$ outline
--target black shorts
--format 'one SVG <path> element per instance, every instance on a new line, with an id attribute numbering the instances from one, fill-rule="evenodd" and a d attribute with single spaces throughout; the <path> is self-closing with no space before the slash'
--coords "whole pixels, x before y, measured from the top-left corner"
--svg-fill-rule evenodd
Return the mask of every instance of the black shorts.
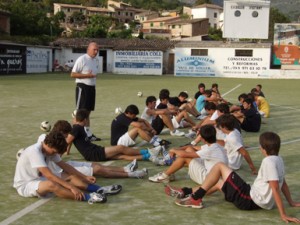
<path id="1" fill-rule="evenodd" d="M 95 105 L 96 91 L 95 86 L 92 86 L 81 83 L 77 83 L 76 90 L 76 109 L 85 109 L 89 111 L 93 111 L 95 109 Z"/>
<path id="2" fill-rule="evenodd" d="M 88 151 L 85 151 L 82 155 L 84 156 L 85 160 L 90 161 L 98 162 L 100 161 L 104 161 L 108 160 L 106 158 L 105 151 L 105 147 L 100 146 L 96 145 L 91 149 L 88 149 Z"/>
<path id="3" fill-rule="evenodd" d="M 242 178 L 240 178 L 238 174 L 234 172 L 232 172 L 224 183 L 222 189 L 223 192 L 225 196 L 225 200 L 231 202 L 238 208 L 242 210 L 252 210 L 259 209 L 261 208 L 252 201 L 250 194 L 251 186 L 245 182 Z"/>
<path id="4" fill-rule="evenodd" d="M 156 118 L 152 121 L 151 125 L 156 132 L 157 135 L 160 134 L 163 129 L 165 125 L 162 119 L 158 116 L 156 116 Z"/>

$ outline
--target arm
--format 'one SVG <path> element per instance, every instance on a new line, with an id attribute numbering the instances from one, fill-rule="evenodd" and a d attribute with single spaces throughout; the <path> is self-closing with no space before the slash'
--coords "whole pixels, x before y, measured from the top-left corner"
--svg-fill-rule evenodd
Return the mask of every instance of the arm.
<path id="1" fill-rule="evenodd" d="M 70 154 L 71 146 L 75 138 L 73 135 L 69 134 L 68 135 L 66 139 L 67 144 L 68 143 L 67 151 L 66 152 L 68 156 Z"/>
<path id="2" fill-rule="evenodd" d="M 294 207 L 298 207 L 300 206 L 300 202 L 295 202 L 293 201 L 290 193 L 289 188 L 285 180 L 284 180 L 283 184 L 281 188 L 281 190 L 284 195 L 290 206 Z"/>
<path id="3" fill-rule="evenodd" d="M 246 148 L 242 147 L 238 150 L 243 157 L 244 157 L 248 164 L 251 170 L 253 175 L 256 175 L 257 173 L 257 171 L 249 154 L 245 149 Z"/>
<path id="4" fill-rule="evenodd" d="M 73 72 L 72 71 L 70 76 L 73 78 L 78 78 L 82 79 L 87 78 L 94 78 L 97 76 L 93 74 L 92 73 L 91 69 L 88 74 L 84 74 Z"/>
<path id="5" fill-rule="evenodd" d="M 169 152 L 171 156 L 174 155 L 175 155 L 182 158 L 199 158 L 199 155 L 196 154 L 196 150 L 194 151 L 188 151 L 175 149 L 171 149 Z"/>
<path id="6" fill-rule="evenodd" d="M 288 223 L 289 222 L 293 222 L 300 223 L 300 220 L 296 218 L 290 217 L 286 215 L 283 203 L 280 194 L 279 183 L 276 179 L 275 181 L 269 181 L 269 185 L 272 190 L 272 194 L 275 201 L 277 207 L 282 220 Z"/>

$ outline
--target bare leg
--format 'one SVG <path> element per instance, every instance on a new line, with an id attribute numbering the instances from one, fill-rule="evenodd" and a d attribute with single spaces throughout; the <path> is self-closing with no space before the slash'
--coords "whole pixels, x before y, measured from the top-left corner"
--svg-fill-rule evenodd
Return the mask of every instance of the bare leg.
<path id="1" fill-rule="evenodd" d="M 171 120 L 170 116 L 168 115 L 162 115 L 161 117 L 165 125 L 168 127 L 170 131 L 174 131 L 175 129 Z"/>
<path id="2" fill-rule="evenodd" d="M 128 173 L 124 171 L 124 169 L 123 167 L 105 166 L 101 165 L 97 163 L 92 163 L 93 173 L 93 175 L 101 176 L 107 178 L 121 178 L 128 177 Z"/>
<path id="3" fill-rule="evenodd" d="M 71 199 L 75 200 L 75 195 L 69 190 L 65 188 L 58 184 L 48 180 L 46 181 L 44 181 L 40 182 L 37 192 L 42 196 L 44 196 L 49 193 L 53 193 L 57 196 L 61 198 Z"/>
<path id="4" fill-rule="evenodd" d="M 164 171 L 165 174 L 170 175 L 176 172 L 185 166 L 188 166 L 190 162 L 193 159 L 189 158 L 182 158 L 178 157 L 166 171 Z"/>
<path id="5" fill-rule="evenodd" d="M 139 128 L 134 128 L 130 130 L 129 129 L 128 133 L 130 137 L 134 140 L 135 140 L 137 136 L 139 136 L 144 140 L 148 142 L 150 142 L 152 138 L 152 135 L 148 134 L 150 133 Z"/>
<path id="6" fill-rule="evenodd" d="M 141 156 L 140 151 L 140 150 L 129 147 L 127 147 L 120 145 L 115 146 L 105 147 L 105 151 L 106 157 L 107 159 L 111 159 L 115 156 L 120 155 L 135 156 L 132 160 L 138 156 Z"/>
<path id="7" fill-rule="evenodd" d="M 180 122 L 183 118 L 184 118 L 186 122 L 187 122 L 191 125 L 189 126 L 193 126 L 197 125 L 195 123 L 190 117 L 187 113 L 186 111 L 183 111 L 179 113 L 176 117 L 176 120 L 179 124 Z"/>

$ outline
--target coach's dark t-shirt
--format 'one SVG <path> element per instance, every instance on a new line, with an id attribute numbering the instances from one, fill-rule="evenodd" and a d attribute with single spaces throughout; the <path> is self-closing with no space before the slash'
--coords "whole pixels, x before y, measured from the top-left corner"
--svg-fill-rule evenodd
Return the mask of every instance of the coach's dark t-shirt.
<path id="1" fill-rule="evenodd" d="M 102 161 L 106 160 L 105 155 L 104 147 L 91 143 L 91 142 L 87 136 L 87 135 L 83 126 L 76 124 L 74 124 L 72 129 L 70 133 L 74 138 L 73 142 L 75 146 L 84 158 L 88 161 Z"/>
<path id="2" fill-rule="evenodd" d="M 131 122 L 136 121 L 139 119 L 137 118 L 133 119 L 133 120 L 125 115 L 125 113 L 123 113 L 119 115 L 112 121 L 111 126 L 111 145 L 117 145 L 119 138 L 125 134 L 128 130 L 131 123 Z"/>
<path id="3" fill-rule="evenodd" d="M 171 97 L 169 98 L 169 102 L 172 106 L 173 105 L 177 107 L 179 107 L 183 104 L 187 102 L 188 101 L 183 101 L 182 103 L 178 97 Z"/>
<path id="4" fill-rule="evenodd" d="M 246 131 L 251 132 L 257 132 L 260 130 L 261 122 L 261 117 L 259 113 L 253 108 L 251 108 L 247 110 L 242 110 L 243 114 L 244 114 L 245 118 L 242 124 L 241 123 L 241 128 Z"/>

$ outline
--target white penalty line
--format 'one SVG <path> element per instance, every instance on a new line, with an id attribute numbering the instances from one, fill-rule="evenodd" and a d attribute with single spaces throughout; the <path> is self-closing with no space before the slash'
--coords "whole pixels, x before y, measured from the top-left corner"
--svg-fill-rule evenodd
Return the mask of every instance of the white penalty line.
<path id="1" fill-rule="evenodd" d="M 285 145 L 293 143 L 298 142 L 300 141 L 300 139 L 296 139 L 294 140 L 283 142 L 282 141 L 281 145 Z M 246 149 L 248 150 L 253 150 L 261 148 L 258 146 L 256 147 L 252 147 Z"/>
<path id="2" fill-rule="evenodd" d="M 221 95 L 224 96 L 225 96 L 233 91 L 241 86 L 241 84 L 238 84 L 238 85 L 227 92 Z"/>
<path id="3" fill-rule="evenodd" d="M 0 222 L 0 225 L 8 225 L 14 222 L 24 216 L 33 211 L 44 204 L 51 200 L 54 197 L 48 197 L 50 198 L 45 198 L 41 199 L 34 203 L 21 210 L 14 214 L 4 220 Z M 107 165 L 106 166 L 110 165 L 115 161 L 108 161 L 103 164 L 103 165 Z"/>

